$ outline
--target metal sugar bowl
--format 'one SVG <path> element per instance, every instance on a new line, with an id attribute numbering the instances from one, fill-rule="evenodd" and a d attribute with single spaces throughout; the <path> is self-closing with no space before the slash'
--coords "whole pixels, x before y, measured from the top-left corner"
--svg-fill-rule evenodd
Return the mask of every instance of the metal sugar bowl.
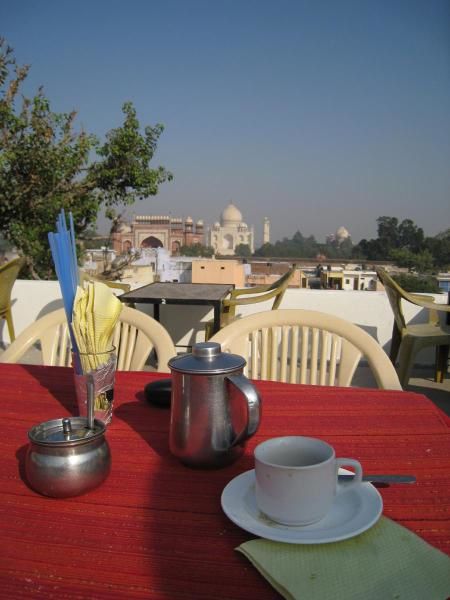
<path id="1" fill-rule="evenodd" d="M 261 401 L 257 390 L 242 372 L 246 362 L 243 357 L 228 353 L 222 353 L 220 344 L 209 342 L 194 345 L 191 354 L 174 357 L 168 363 L 172 373 L 171 417 L 170 428 L 170 451 L 188 466 L 204 468 L 222 467 L 233 462 L 243 453 L 246 440 L 256 432 L 260 419 Z"/>
<path id="2" fill-rule="evenodd" d="M 63 498 L 82 494 L 100 485 L 110 473 L 111 457 L 109 446 L 105 436 L 105 426 L 101 421 L 93 419 L 93 389 L 90 389 L 88 395 L 89 412 L 88 417 L 72 417 L 47 421 L 33 427 L 28 433 L 30 442 L 28 447 L 25 464 L 25 472 L 28 483 L 36 491 L 47 496 Z"/>

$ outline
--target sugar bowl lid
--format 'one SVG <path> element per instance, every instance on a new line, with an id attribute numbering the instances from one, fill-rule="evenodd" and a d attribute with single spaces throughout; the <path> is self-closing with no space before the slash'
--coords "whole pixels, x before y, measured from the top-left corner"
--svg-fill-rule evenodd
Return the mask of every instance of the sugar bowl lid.
<path id="1" fill-rule="evenodd" d="M 104 434 L 106 427 L 100 420 L 95 420 L 93 429 L 88 428 L 88 419 L 85 417 L 67 417 L 46 421 L 35 426 L 28 432 L 28 436 L 31 442 L 45 446 L 74 446 L 90 442 Z"/>
<path id="2" fill-rule="evenodd" d="M 183 373 L 212 375 L 232 372 L 242 368 L 246 365 L 246 360 L 241 356 L 221 351 L 221 347 L 219 343 L 213 342 L 196 343 L 192 348 L 192 353 L 175 357 L 169 360 L 168 365 L 174 371 Z"/>

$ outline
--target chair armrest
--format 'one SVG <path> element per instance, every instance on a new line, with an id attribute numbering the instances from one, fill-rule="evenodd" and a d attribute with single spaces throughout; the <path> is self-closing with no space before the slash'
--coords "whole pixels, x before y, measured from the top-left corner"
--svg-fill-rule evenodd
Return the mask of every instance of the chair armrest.
<path id="1" fill-rule="evenodd" d="M 222 303 L 223 307 L 231 307 L 243 305 L 248 305 L 261 302 L 268 300 L 272 298 L 280 293 L 280 289 L 276 289 L 263 293 L 257 296 L 252 296 L 248 298 L 237 299 L 237 298 L 224 299 Z"/>
<path id="2" fill-rule="evenodd" d="M 436 325 L 440 323 L 439 313 L 450 313 L 450 305 L 445 304 L 441 304 L 434 302 L 429 302 L 418 299 L 416 295 L 417 300 L 413 303 L 416 305 L 429 310 L 429 316 L 428 320 L 429 324 Z"/>
<path id="3" fill-rule="evenodd" d="M 420 302 L 423 301 L 434 303 L 435 302 L 435 298 L 432 296 L 424 295 L 410 294 L 410 297 Z"/>
<path id="4" fill-rule="evenodd" d="M 445 312 L 450 312 L 450 305 L 433 302 L 425 301 L 418 299 L 416 295 L 414 301 L 407 298 L 405 299 L 418 306 L 429 309 L 430 311 Z"/>
<path id="5" fill-rule="evenodd" d="M 131 289 L 131 285 L 126 283 L 115 282 L 107 281 L 101 281 L 101 283 L 105 283 L 109 288 L 122 290 L 125 293 L 130 291 Z"/>
<path id="6" fill-rule="evenodd" d="M 231 298 L 233 299 L 241 295 L 251 295 L 273 291 L 278 292 L 288 287 L 289 282 L 297 268 L 298 267 L 294 266 L 281 277 L 276 281 L 269 284 L 256 286 L 248 288 L 236 289 L 231 291 Z"/>
<path id="7" fill-rule="evenodd" d="M 79 269 L 80 282 L 97 282 L 105 284 L 109 288 L 121 290 L 125 293 L 131 290 L 131 285 L 127 283 L 118 282 L 99 278 L 99 277 L 89 275 L 85 272 Z"/>
<path id="8" fill-rule="evenodd" d="M 411 301 L 414 300 L 414 304 L 421 306 L 422 303 L 425 302 L 433 304 L 437 308 L 433 308 L 428 307 L 429 312 L 429 316 L 428 320 L 429 324 L 437 325 L 440 321 L 438 313 L 438 308 L 439 304 L 435 304 L 435 298 L 432 296 L 425 295 L 409 294 L 410 299 L 405 301 L 413 302 Z"/>
<path id="9" fill-rule="evenodd" d="M 269 285 L 254 286 L 254 287 L 234 289 L 230 293 L 231 300 L 232 299 L 236 298 L 241 295 L 245 295 L 263 293 L 269 290 L 270 286 L 270 283 Z"/>

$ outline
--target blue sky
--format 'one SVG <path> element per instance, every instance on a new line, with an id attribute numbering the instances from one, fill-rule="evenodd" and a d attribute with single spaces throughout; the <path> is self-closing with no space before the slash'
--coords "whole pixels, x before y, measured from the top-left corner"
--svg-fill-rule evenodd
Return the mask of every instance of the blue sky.
<path id="1" fill-rule="evenodd" d="M 376 217 L 383 215 L 411 218 L 431 236 L 450 226 L 450 1 L 446 0 L 271 0 L 150 0 L 73 2 L 24 0 L 0 5 L 0 32 L 14 48 L 19 62 L 32 64 L 25 92 L 32 93 L 42 84 L 56 111 L 78 110 L 77 125 L 101 136 L 122 122 L 121 105 L 129 99 L 135 104 L 141 124 L 165 124 L 154 162 L 174 172 L 175 180 L 162 186 L 158 195 L 133 206 L 127 213 L 188 215 L 212 224 L 231 199 L 241 209 L 245 221 L 254 226 L 258 244 L 261 240 L 263 216 L 271 218 L 272 241 L 291 236 L 298 230 L 321 241 L 343 224 L 355 240 L 376 235 Z"/>

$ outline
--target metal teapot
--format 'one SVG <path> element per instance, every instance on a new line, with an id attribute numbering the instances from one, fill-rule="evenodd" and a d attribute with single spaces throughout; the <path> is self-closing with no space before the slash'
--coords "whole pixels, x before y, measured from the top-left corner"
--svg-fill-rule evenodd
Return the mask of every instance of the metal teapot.
<path id="1" fill-rule="evenodd" d="M 93 419 L 93 386 L 88 384 L 88 417 L 72 417 L 47 421 L 33 427 L 28 433 L 29 441 L 25 464 L 25 472 L 28 483 L 36 491 L 44 495 L 63 498 L 82 494 L 96 487 L 105 480 L 109 473 L 111 464 L 111 458 L 109 446 L 105 437 L 105 426 L 102 421 Z"/>
<path id="2" fill-rule="evenodd" d="M 222 353 L 220 344 L 212 342 L 194 344 L 191 354 L 174 357 L 168 363 L 172 373 L 171 414 L 170 427 L 170 451 L 188 466 L 208 468 L 220 467 L 234 462 L 243 452 L 246 440 L 256 432 L 260 421 L 261 401 L 257 390 L 243 374 L 243 369 L 246 363 L 243 357 L 228 353 Z"/>

